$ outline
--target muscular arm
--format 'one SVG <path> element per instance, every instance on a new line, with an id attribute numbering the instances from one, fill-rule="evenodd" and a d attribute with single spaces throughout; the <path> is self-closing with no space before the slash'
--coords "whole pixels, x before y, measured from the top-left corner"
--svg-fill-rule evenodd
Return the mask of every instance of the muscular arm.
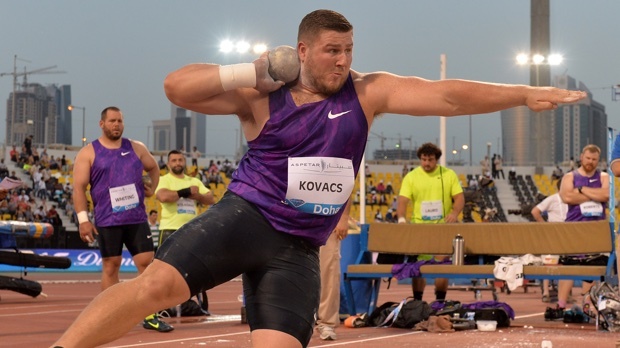
<path id="1" fill-rule="evenodd" d="M 145 185 L 145 197 L 151 197 L 158 185 L 160 175 L 159 171 L 159 167 L 155 159 L 143 143 L 138 141 L 132 140 L 132 146 L 134 150 L 140 159 L 142 163 L 144 169 L 147 173 L 151 181 L 150 185 Z"/>
<path id="2" fill-rule="evenodd" d="M 586 94 L 580 91 L 571 91 L 550 87 L 533 87 L 522 85 L 514 85 L 496 84 L 462 80 L 449 80 L 433 81 L 415 77 L 405 77 L 383 72 L 366 74 L 357 74 L 359 83 L 356 87 L 358 92 L 361 96 L 362 104 L 365 110 L 373 115 L 384 113 L 406 114 L 417 116 L 433 115 L 448 116 L 488 113 L 518 106 L 526 106 L 535 111 L 551 110 L 557 108 L 558 103 L 572 103 L 584 98 Z"/>
<path id="3" fill-rule="evenodd" d="M 81 150 L 80 150 L 75 159 L 73 170 L 73 198 L 74 208 L 76 212 L 87 211 L 87 202 L 86 191 L 90 181 L 90 175 L 91 165 L 94 155 L 94 151 L 91 144 L 89 144 Z"/>
<path id="4" fill-rule="evenodd" d="M 560 188 L 560 196 L 565 204 L 577 205 L 588 201 L 607 202 L 609 198 L 609 177 L 607 173 L 601 173 L 601 180 L 602 187 L 600 188 L 582 187 L 582 193 L 580 193 L 573 183 L 573 176 L 572 172 L 565 175 Z"/>
<path id="5" fill-rule="evenodd" d="M 404 196 L 399 195 L 397 201 L 397 214 L 399 221 L 401 218 L 406 219 L 406 213 L 407 205 L 409 204 L 410 200 L 410 199 Z"/>
<path id="6" fill-rule="evenodd" d="M 582 189 L 582 195 L 586 196 L 590 200 L 603 203 L 609 201 L 609 175 L 603 172 L 601 175 L 601 182 L 602 186 L 600 188 L 584 187 Z"/>
<path id="7" fill-rule="evenodd" d="M 461 191 L 461 193 L 457 194 L 452 197 L 454 201 L 453 205 L 452 210 L 448 215 L 445 220 L 447 223 L 451 223 L 458 222 L 458 215 L 462 212 L 465 202 L 464 195 Z"/>
<path id="8" fill-rule="evenodd" d="M 190 64 L 169 74 L 164 81 L 164 90 L 169 100 L 174 104 L 187 109 L 207 114 L 236 114 L 242 117 L 253 113 L 251 102 L 254 98 L 266 97 L 268 93 L 276 90 L 282 86 L 284 82 L 275 82 L 268 73 L 269 62 L 267 58 L 268 52 L 265 52 L 253 62 L 256 74 L 256 85 L 228 91 L 224 91 L 220 77 L 220 66 L 215 64 Z"/>
<path id="9" fill-rule="evenodd" d="M 158 188 L 156 192 L 156 199 L 160 201 L 162 203 L 173 203 L 178 201 L 180 197 L 178 195 L 177 191 L 175 191 L 165 188 Z"/>
<path id="10" fill-rule="evenodd" d="M 216 202 L 215 201 L 213 194 L 211 191 L 209 191 L 203 194 L 197 193 L 196 195 L 192 195 L 190 198 L 194 199 L 204 205 L 212 205 Z"/>
<path id="11" fill-rule="evenodd" d="M 86 192 L 88 186 L 90 182 L 90 174 L 91 166 L 94 160 L 94 150 L 91 143 L 89 144 L 81 150 L 76 157 L 74 165 L 73 174 L 74 185 L 73 194 L 74 209 L 79 219 L 79 213 L 88 211 Z M 94 234 L 99 234 L 91 221 L 82 221 L 78 227 L 80 237 L 83 241 L 90 242 L 94 241 Z"/>

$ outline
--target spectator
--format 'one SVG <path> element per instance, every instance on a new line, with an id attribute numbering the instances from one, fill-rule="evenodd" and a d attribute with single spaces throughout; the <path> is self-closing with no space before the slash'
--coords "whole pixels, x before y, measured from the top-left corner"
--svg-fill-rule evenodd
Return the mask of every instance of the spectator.
<path id="1" fill-rule="evenodd" d="M 26 203 L 30 201 L 30 197 L 26 192 L 25 190 L 21 190 L 21 192 L 18 198 L 20 202 L 21 201 L 26 202 Z"/>
<path id="2" fill-rule="evenodd" d="M 383 216 L 381 212 L 380 208 L 378 208 L 374 216 L 374 221 L 377 222 L 383 222 Z"/>
<path id="3" fill-rule="evenodd" d="M 391 223 L 395 222 L 394 220 L 394 216 L 393 211 L 390 207 L 387 212 L 385 217 L 385 221 Z"/>
<path id="4" fill-rule="evenodd" d="M 33 135 L 28 135 L 24 140 L 24 144 L 25 152 L 27 155 L 28 156 L 32 156 L 32 147 Z"/>
<path id="5" fill-rule="evenodd" d="M 481 174 L 484 175 L 488 175 L 486 174 L 490 172 L 490 164 L 488 156 L 485 156 L 480 162 L 481 170 Z"/>
<path id="6" fill-rule="evenodd" d="M 553 181 L 554 180 L 558 180 L 563 176 L 563 172 L 561 168 L 558 166 L 556 166 L 556 167 L 552 173 L 551 177 Z"/>
<path id="7" fill-rule="evenodd" d="M 41 205 L 36 209 L 35 209 L 33 213 L 34 215 L 35 221 L 48 221 L 46 220 L 47 216 L 47 213 L 43 205 Z"/>
<path id="8" fill-rule="evenodd" d="M 501 155 L 497 155 L 494 161 L 495 165 L 496 177 L 498 180 L 500 176 L 500 173 L 503 180 L 505 179 L 503 168 L 503 161 Z"/>
<path id="9" fill-rule="evenodd" d="M 64 173 L 68 172 L 68 167 L 67 163 L 66 156 L 63 154 L 60 161 L 61 169 L 62 172 Z"/>
<path id="10" fill-rule="evenodd" d="M 0 180 L 9 175 L 8 167 L 7 166 L 4 161 L 4 158 L 0 159 Z"/>
<path id="11" fill-rule="evenodd" d="M 377 194 L 378 193 L 385 193 L 386 189 L 384 184 L 383 181 L 384 180 L 380 180 L 376 187 Z"/>
<path id="12" fill-rule="evenodd" d="M 18 161 L 19 153 L 14 145 L 12 148 L 10 152 L 10 160 L 13 162 L 17 163 Z"/>
<path id="13" fill-rule="evenodd" d="M 198 158 L 202 157 L 200 152 L 197 148 L 195 145 L 191 153 L 191 165 L 197 168 L 198 166 Z"/>
<path id="14" fill-rule="evenodd" d="M 64 225 L 62 223 L 62 222 L 61 218 L 59 216 L 55 205 L 52 205 L 51 209 L 48 210 L 47 214 L 47 218 L 50 224 L 51 224 L 55 227 Z"/>
<path id="15" fill-rule="evenodd" d="M 510 171 L 509 172 L 509 180 L 512 181 L 516 180 L 516 177 L 517 175 L 515 167 L 511 167 Z"/>
<path id="16" fill-rule="evenodd" d="M 340 253 L 341 241 L 351 232 L 355 233 L 361 231 L 357 221 L 349 215 L 350 208 L 350 204 L 346 204 L 345 211 L 341 217 L 336 227 L 329 237 L 325 245 L 321 246 L 319 250 L 319 258 L 321 282 L 320 298 L 319 307 L 317 313 L 317 329 L 321 340 L 336 340 L 335 328 L 340 324 L 339 314 L 340 306 L 340 280 L 341 276 L 340 261 Z"/>

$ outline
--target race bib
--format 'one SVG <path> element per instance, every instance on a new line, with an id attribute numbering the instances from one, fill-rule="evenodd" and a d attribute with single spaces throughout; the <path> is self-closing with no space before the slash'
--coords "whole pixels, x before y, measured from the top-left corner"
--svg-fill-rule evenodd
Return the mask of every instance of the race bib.
<path id="1" fill-rule="evenodd" d="M 177 202 L 177 213 L 180 214 L 187 214 L 196 215 L 196 205 L 194 201 L 190 199 L 184 198 L 180 198 Z"/>
<path id="2" fill-rule="evenodd" d="M 603 207 L 601 203 L 599 202 L 591 201 L 587 201 L 589 202 L 584 202 L 579 205 L 582 216 L 593 217 L 599 217 L 603 215 Z"/>
<path id="3" fill-rule="evenodd" d="M 139 197 L 136 189 L 135 184 L 131 184 L 123 186 L 110 188 L 109 191 L 111 201 L 112 211 L 115 213 L 126 211 L 135 208 L 139 205 Z"/>
<path id="4" fill-rule="evenodd" d="M 288 185 L 285 202 L 297 210 L 312 214 L 330 216 L 338 213 L 350 196 L 354 186 L 354 173 L 352 161 L 347 159 L 328 157 L 297 157 L 288 159 Z"/>
<path id="5" fill-rule="evenodd" d="M 443 218 L 443 207 L 441 199 L 436 201 L 423 201 L 421 204 L 421 212 L 422 220 L 432 221 L 439 220 Z"/>

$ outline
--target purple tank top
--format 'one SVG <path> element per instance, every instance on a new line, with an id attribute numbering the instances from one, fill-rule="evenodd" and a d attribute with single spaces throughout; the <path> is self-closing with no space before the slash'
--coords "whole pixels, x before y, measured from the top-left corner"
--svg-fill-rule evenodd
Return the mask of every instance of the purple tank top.
<path id="1" fill-rule="evenodd" d="M 123 137 L 121 147 L 117 149 L 109 149 L 105 147 L 97 140 L 92 142 L 95 153 L 95 158 L 90 171 L 91 196 L 94 204 L 95 224 L 103 227 L 142 223 L 147 221 L 147 217 L 144 202 L 144 188 L 142 180 L 143 165 L 134 151 L 130 140 Z"/>
<path id="2" fill-rule="evenodd" d="M 598 170 L 590 177 L 583 176 L 579 174 L 578 170 L 573 170 L 573 183 L 575 188 L 579 186 L 586 187 L 598 188 L 602 187 L 601 174 Z M 582 213 L 580 205 L 568 205 L 568 209 L 567 216 L 565 221 L 584 221 L 601 220 L 605 219 L 605 212 L 606 204 L 602 203 L 603 211 L 600 216 L 587 216 Z"/>
<path id="3" fill-rule="evenodd" d="M 306 238 L 315 245 L 323 245 L 335 227 L 342 213 L 342 208 L 332 215 L 311 213 L 297 209 L 286 198 L 289 182 L 289 159 L 318 158 L 336 158 L 350 160 L 352 165 L 352 176 L 356 177 L 365 149 L 368 132 L 368 124 L 358 99 L 350 74 L 345 84 L 339 92 L 322 101 L 296 106 L 292 98 L 289 88 L 285 86 L 269 95 L 269 103 L 270 117 L 257 138 L 248 142 L 249 150 L 242 158 L 228 189 L 256 205 L 261 212 L 276 230 Z M 320 202 L 324 197 L 321 191 L 335 188 L 308 183 L 304 188 L 312 191 L 313 198 Z M 317 171 L 328 171 L 330 164 L 321 160 Z"/>

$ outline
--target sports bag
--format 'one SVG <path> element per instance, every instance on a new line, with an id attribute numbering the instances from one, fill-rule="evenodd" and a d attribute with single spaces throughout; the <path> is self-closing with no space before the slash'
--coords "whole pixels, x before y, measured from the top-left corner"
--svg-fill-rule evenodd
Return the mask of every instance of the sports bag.
<path id="1" fill-rule="evenodd" d="M 408 297 L 399 303 L 389 301 L 376 308 L 366 320 L 367 326 L 383 327 L 386 326 L 400 328 L 406 328 L 411 329 L 418 323 L 428 319 L 432 311 L 431 307 L 427 302 L 416 300 L 411 297 Z"/>

